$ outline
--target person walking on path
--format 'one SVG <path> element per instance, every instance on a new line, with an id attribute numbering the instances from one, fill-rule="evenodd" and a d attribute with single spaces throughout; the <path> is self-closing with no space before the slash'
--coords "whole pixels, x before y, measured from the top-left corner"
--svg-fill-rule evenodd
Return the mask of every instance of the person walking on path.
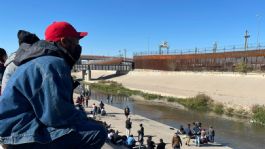
<path id="1" fill-rule="evenodd" d="M 126 106 L 125 110 L 124 108 L 124 113 L 126 117 L 127 119 L 130 114 L 130 110 L 128 106 Z"/>
<path id="2" fill-rule="evenodd" d="M 132 123 L 130 119 L 131 118 L 127 118 L 126 123 L 125 121 L 126 127 L 126 136 L 129 137 L 130 136 L 130 132 L 132 127 Z"/>
<path id="3" fill-rule="evenodd" d="M 104 104 L 102 100 L 101 100 L 99 105 L 100 109 L 100 110 L 104 108 Z"/>
<path id="4" fill-rule="evenodd" d="M 70 149 L 74 148 L 85 149 L 89 148 L 100 149 L 105 142 L 107 135 L 105 127 L 94 120 L 88 118 L 84 112 L 76 109 L 73 103 L 73 80 L 71 76 L 71 69 L 80 57 L 82 49 L 78 41 L 88 33 L 84 32 L 77 32 L 75 28 L 70 24 L 66 22 L 55 22 L 48 26 L 45 32 L 45 40 L 38 41 L 31 46 L 26 50 L 18 50 L 15 57 L 14 62 L 18 67 L 8 82 L 5 89 L 9 92 L 4 91 L 2 96 L 0 96 L 0 143 L 12 149 Z"/>
<path id="5" fill-rule="evenodd" d="M 90 98 L 88 95 L 85 97 L 85 100 L 86 108 L 88 108 L 88 102 Z"/>
<path id="6" fill-rule="evenodd" d="M 176 132 L 172 139 L 172 148 L 175 149 L 180 149 L 181 145 L 182 147 L 182 143 L 181 139 L 177 133 Z"/>

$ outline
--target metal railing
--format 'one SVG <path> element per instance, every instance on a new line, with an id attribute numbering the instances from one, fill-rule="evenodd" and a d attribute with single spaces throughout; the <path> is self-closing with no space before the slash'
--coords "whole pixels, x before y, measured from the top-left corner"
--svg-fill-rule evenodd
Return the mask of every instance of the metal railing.
<path id="1" fill-rule="evenodd" d="M 123 71 L 130 71 L 134 68 L 132 68 L 132 64 L 128 64 L 112 65 L 96 65 L 82 64 L 78 64 L 74 66 L 73 70 L 77 71 L 88 70 L 108 70 Z"/>

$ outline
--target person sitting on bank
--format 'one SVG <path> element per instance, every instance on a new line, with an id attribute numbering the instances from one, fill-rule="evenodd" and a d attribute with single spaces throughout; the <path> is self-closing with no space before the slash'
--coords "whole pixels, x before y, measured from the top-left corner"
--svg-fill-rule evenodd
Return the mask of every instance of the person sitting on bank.
<path id="1" fill-rule="evenodd" d="M 132 134 L 127 138 L 127 142 L 126 140 L 127 144 L 127 145 L 129 149 L 133 149 L 133 147 L 135 147 L 136 142 Z"/>
<path id="2" fill-rule="evenodd" d="M 163 142 L 163 139 L 160 139 L 160 143 L 158 144 L 156 149 L 165 149 L 166 144 Z"/>
<path id="3" fill-rule="evenodd" d="M 186 133 L 182 125 L 181 124 L 179 130 L 177 130 L 177 133 L 181 135 L 186 134 Z"/>
<path id="4" fill-rule="evenodd" d="M 88 34 L 84 32 L 77 32 L 73 26 L 66 22 L 55 22 L 48 26 L 45 32 L 45 40 L 38 41 L 31 46 L 26 50 L 18 50 L 14 62 L 18 67 L 8 82 L 2 96 L 0 96 L 0 143 L 5 145 L 7 148 L 18 149 L 69 149 L 76 148 L 83 149 L 87 148 L 100 149 L 105 142 L 107 135 L 105 127 L 94 120 L 88 118 L 84 113 L 76 109 L 72 101 L 73 93 L 73 80 L 71 76 L 71 70 L 80 57 L 82 49 L 79 44 L 79 40 Z"/>
<path id="5" fill-rule="evenodd" d="M 101 110 L 101 116 L 106 116 L 106 111 L 103 107 Z"/>
<path id="6" fill-rule="evenodd" d="M 155 144 L 153 140 L 152 142 L 152 136 L 148 136 L 147 143 L 147 149 L 154 149 L 155 148 Z"/>
<path id="7" fill-rule="evenodd" d="M 200 143 L 203 144 L 208 143 L 207 137 L 206 134 L 206 130 L 204 129 L 201 130 L 201 134 Z"/>

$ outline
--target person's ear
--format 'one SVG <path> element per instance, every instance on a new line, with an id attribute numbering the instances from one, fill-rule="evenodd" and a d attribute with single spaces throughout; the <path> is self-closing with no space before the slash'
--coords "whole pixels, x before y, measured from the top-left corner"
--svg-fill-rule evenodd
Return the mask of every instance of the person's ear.
<path id="1" fill-rule="evenodd" d="M 71 45 L 72 44 L 68 41 L 70 40 L 64 37 L 63 36 L 60 40 L 61 44 L 64 48 L 69 48 Z"/>

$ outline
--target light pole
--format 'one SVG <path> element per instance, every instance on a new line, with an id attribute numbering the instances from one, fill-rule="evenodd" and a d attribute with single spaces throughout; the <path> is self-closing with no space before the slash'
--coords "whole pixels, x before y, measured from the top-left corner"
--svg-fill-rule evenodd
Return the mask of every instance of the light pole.
<path id="1" fill-rule="evenodd" d="M 257 47 L 260 48 L 260 40 L 259 42 L 260 38 L 259 40 L 260 28 L 260 21 L 261 17 L 258 13 L 256 16 L 257 20 Z"/>

